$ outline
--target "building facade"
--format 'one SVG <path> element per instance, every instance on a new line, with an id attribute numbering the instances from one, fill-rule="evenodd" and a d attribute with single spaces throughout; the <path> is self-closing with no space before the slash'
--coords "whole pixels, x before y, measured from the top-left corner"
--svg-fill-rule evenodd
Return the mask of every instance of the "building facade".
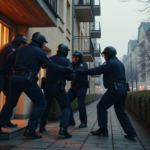
<path id="1" fill-rule="evenodd" d="M 101 37 L 101 32 L 100 23 L 95 23 L 95 16 L 100 16 L 100 0 L 31 0 L 33 1 L 25 0 L 20 2 L 15 0 L 10 2 L 10 0 L 0 1 L 0 47 L 5 44 L 11 41 L 13 37 L 17 34 L 22 34 L 26 36 L 29 43 L 30 43 L 30 39 L 33 33 L 40 32 L 44 34 L 48 42 L 44 48 L 48 55 L 49 56 L 55 55 L 56 53 L 57 46 L 62 43 L 66 43 L 71 50 L 68 56 L 68 60 L 72 61 L 72 53 L 77 50 L 81 50 L 83 52 L 85 61 L 87 62 L 90 68 L 90 62 L 95 62 L 95 58 L 100 56 L 100 44 L 96 43 L 96 39 Z M 14 111 L 14 118 L 27 118 L 31 115 L 34 105 L 26 95 L 23 92 Z M 89 76 L 90 87 L 87 93 L 95 93 L 95 80 Z M 40 87 L 41 82 L 41 78 L 45 76 L 46 70 L 41 69 L 39 73 L 39 79 L 38 83 Z M 1 93 L 0 108 L 2 108 L 5 102 L 5 97 L 3 93 Z M 66 88 L 67 92 L 70 87 L 70 82 L 67 81 Z"/>
<path id="2" fill-rule="evenodd" d="M 128 44 L 128 48 L 127 55 L 124 55 L 123 58 L 123 62 L 125 66 L 126 70 L 126 74 L 127 80 L 130 84 L 130 86 L 131 90 L 135 91 L 142 90 L 149 90 L 150 88 L 150 80 L 149 71 L 150 67 L 149 63 L 150 59 L 150 23 L 148 22 L 142 22 L 139 27 L 138 32 L 138 36 L 137 40 L 130 40 Z"/>

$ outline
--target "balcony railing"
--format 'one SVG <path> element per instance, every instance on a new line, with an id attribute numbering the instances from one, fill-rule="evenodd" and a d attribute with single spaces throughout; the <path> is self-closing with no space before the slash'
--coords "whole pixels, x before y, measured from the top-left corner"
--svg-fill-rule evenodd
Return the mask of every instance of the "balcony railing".
<path id="1" fill-rule="evenodd" d="M 90 24 L 90 34 L 91 38 L 101 38 L 101 31 L 100 22 L 95 22 L 95 21 L 91 23 Z"/>
<path id="2" fill-rule="evenodd" d="M 94 20 L 94 11 L 93 4 L 93 0 L 74 0 L 75 10 L 77 16 L 80 22 L 93 22 Z"/>
<path id="3" fill-rule="evenodd" d="M 100 65 L 100 62 L 95 62 L 95 66 L 94 64 L 95 67 L 100 67 L 101 63 Z"/>
<path id="4" fill-rule="evenodd" d="M 93 0 L 94 14 L 96 16 L 100 16 L 101 14 L 100 1 L 101 0 Z"/>
<path id="5" fill-rule="evenodd" d="M 94 48 L 90 37 L 85 37 L 87 36 L 83 37 L 83 36 L 78 37 L 80 36 L 75 36 L 74 39 L 74 51 L 79 50 L 83 52 L 84 56 L 85 56 L 85 55 L 89 57 L 90 56 L 85 54 L 90 54 L 94 60 Z"/>
<path id="6" fill-rule="evenodd" d="M 100 43 L 95 43 L 93 44 L 94 50 L 94 56 L 96 57 L 100 57 L 101 55 L 101 50 Z"/>
<path id="7" fill-rule="evenodd" d="M 101 83 L 100 78 L 95 78 L 95 85 L 101 85 Z"/>
<path id="8" fill-rule="evenodd" d="M 57 13 L 57 0 L 44 0 L 48 6 L 50 8 L 57 18 L 59 18 L 58 14 Z"/>

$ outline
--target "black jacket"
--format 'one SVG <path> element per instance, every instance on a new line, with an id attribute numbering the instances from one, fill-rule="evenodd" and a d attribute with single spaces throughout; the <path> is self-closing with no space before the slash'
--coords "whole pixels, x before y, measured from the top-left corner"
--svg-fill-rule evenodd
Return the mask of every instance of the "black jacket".
<path id="1" fill-rule="evenodd" d="M 35 75 L 37 75 L 39 71 L 42 64 L 43 64 L 51 70 L 58 73 L 64 72 L 66 71 L 65 67 L 60 66 L 55 64 L 50 60 L 45 51 L 44 52 L 36 42 L 32 41 L 29 45 L 26 45 L 18 49 L 14 52 L 10 54 L 7 58 L 7 59 L 9 62 L 14 61 L 15 58 L 14 70 L 18 70 L 22 71 L 31 72 Z"/>
<path id="2" fill-rule="evenodd" d="M 10 71 L 14 64 L 14 62 L 8 63 L 7 60 L 7 56 L 11 53 L 15 51 L 15 50 L 18 46 L 15 42 L 11 42 L 11 43 L 6 44 L 3 46 L 2 47 L 0 50 L 0 70 L 4 70 L 8 75 Z"/>
<path id="3" fill-rule="evenodd" d="M 74 79 L 75 75 L 75 73 L 70 73 L 66 74 L 65 72 L 60 74 L 57 73 L 48 68 L 47 69 L 46 76 L 46 80 L 58 81 L 58 80 L 62 81 L 63 79 L 63 81 L 68 80 L 70 81 Z M 50 58 L 55 64 L 59 64 L 58 65 L 67 67 L 68 66 L 72 67 L 72 65 L 70 61 L 66 58 L 64 54 L 60 53 L 59 53 L 55 55 L 50 57 Z"/>
<path id="4" fill-rule="evenodd" d="M 113 56 L 115 57 L 113 57 L 109 60 L 103 63 L 104 64 L 99 67 L 94 68 L 87 70 L 87 74 L 90 75 L 95 75 L 104 74 L 103 79 L 105 89 L 106 88 L 107 88 L 115 82 L 125 83 L 126 81 L 125 72 L 125 68 L 121 61 L 119 61 L 117 57 Z"/>
<path id="5" fill-rule="evenodd" d="M 78 72 L 78 68 L 79 69 L 87 70 L 88 68 L 88 66 L 86 62 L 82 59 L 81 61 L 76 64 L 73 62 L 72 65 L 74 69 L 75 74 L 75 78 L 72 82 L 72 84 L 83 83 L 89 82 L 88 81 L 88 75 L 83 74 L 79 74 Z"/>

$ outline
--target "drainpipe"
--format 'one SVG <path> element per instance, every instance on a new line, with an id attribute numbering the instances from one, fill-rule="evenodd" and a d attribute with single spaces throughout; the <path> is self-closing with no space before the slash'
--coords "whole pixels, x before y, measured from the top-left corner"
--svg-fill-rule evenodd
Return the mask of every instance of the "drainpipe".
<path id="1" fill-rule="evenodd" d="M 72 55 L 74 52 L 74 0 L 72 0 Z M 72 62 L 73 60 L 73 55 L 72 57 Z"/>
<path id="2" fill-rule="evenodd" d="M 90 93 L 90 83 L 91 77 L 90 79 L 91 76 L 89 74 L 89 95 Z M 90 61 L 89 63 L 89 69 L 90 67 Z"/>

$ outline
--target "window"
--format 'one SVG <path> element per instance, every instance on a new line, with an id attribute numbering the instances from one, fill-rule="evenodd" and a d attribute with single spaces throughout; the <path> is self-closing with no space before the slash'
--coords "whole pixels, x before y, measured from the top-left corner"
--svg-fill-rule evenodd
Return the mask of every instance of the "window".
<path id="1" fill-rule="evenodd" d="M 10 29 L 1 23 L 0 24 L 0 47 L 3 47 L 1 46 L 9 42 L 9 39 L 10 35 L 9 37 Z"/>

